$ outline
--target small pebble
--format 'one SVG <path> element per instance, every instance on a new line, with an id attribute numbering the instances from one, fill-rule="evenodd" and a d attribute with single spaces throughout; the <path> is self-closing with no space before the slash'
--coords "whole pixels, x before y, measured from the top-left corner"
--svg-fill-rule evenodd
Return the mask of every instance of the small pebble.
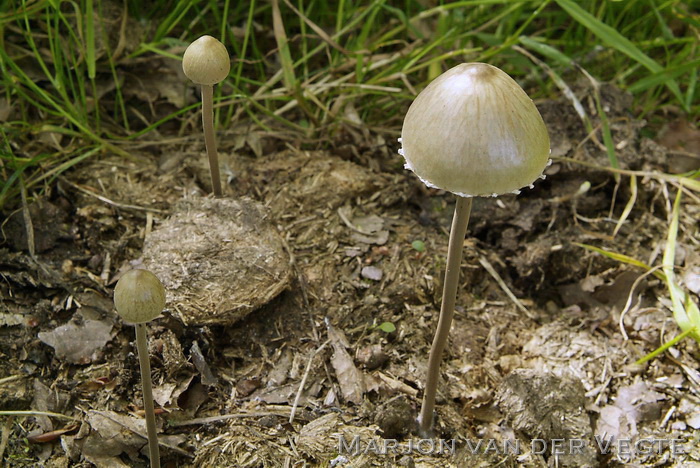
<path id="1" fill-rule="evenodd" d="M 361 272 L 361 276 L 364 278 L 376 281 L 380 281 L 383 276 L 382 270 L 376 267 L 372 266 L 367 266 L 362 268 Z"/>

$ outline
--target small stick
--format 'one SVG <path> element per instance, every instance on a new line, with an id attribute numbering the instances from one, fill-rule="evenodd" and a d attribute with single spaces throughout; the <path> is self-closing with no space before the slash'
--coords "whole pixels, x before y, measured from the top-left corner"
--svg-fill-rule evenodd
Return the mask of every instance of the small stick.
<path id="1" fill-rule="evenodd" d="M 446 270 L 440 315 L 429 358 L 426 384 L 420 414 L 418 418 L 419 430 L 422 436 L 428 437 L 432 431 L 435 400 L 442 354 L 446 346 L 454 312 L 464 240 L 471 212 L 472 198 L 458 196 L 449 239 Z"/>
<path id="2" fill-rule="evenodd" d="M 294 421 L 296 410 L 305 384 L 310 371 L 313 360 L 320 351 L 324 349 L 326 345 L 331 341 L 328 340 L 315 350 L 309 359 L 303 377 L 301 381 L 291 409 L 289 420 L 290 425 Z"/>

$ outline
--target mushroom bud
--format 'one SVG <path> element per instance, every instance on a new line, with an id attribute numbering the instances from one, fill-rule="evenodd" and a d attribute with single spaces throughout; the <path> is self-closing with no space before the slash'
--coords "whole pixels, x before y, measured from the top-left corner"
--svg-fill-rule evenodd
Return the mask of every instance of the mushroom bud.
<path id="1" fill-rule="evenodd" d="M 441 355 L 447 342 L 454 310 L 462 252 L 462 246 L 471 210 L 471 197 L 509 193 L 519 193 L 520 188 L 531 185 L 542 173 L 549 161 L 550 143 L 546 127 L 534 103 L 513 79 L 496 67 L 481 63 L 465 63 L 448 70 L 433 81 L 417 96 L 406 114 L 401 135 L 402 149 L 398 151 L 404 156 L 407 168 L 413 171 L 426 185 L 455 193 L 457 200 L 448 247 L 448 255 L 440 315 L 436 332 L 431 348 L 422 406 L 418 420 L 421 433 L 426 436 L 432 432 L 433 415 Z"/>
<path id="2" fill-rule="evenodd" d="M 209 162 L 213 190 L 216 197 L 220 197 L 222 194 L 213 121 L 213 85 L 220 83 L 227 77 L 230 70 L 230 61 L 228 53 L 224 45 L 212 36 L 204 35 L 190 44 L 183 55 L 183 70 L 186 76 L 195 83 L 201 85 L 202 97 L 202 116 L 205 141 Z"/>
<path id="3" fill-rule="evenodd" d="M 126 272 L 117 283 L 114 293 L 114 302 L 118 313 L 124 320 L 135 324 L 136 330 L 136 341 L 142 378 L 143 396 L 149 447 L 150 464 L 152 468 L 160 468 L 160 462 L 152 390 L 150 363 L 148 351 L 147 333 L 145 323 L 154 319 L 161 313 L 165 305 L 165 291 L 163 285 L 155 275 L 146 270 L 138 269 Z"/>
<path id="4" fill-rule="evenodd" d="M 127 271 L 119 280 L 115 288 L 114 295 L 115 306 L 120 316 L 126 321 L 133 324 L 146 323 L 159 316 L 165 306 L 165 290 L 159 279 L 151 271 L 140 269 Z"/>
<path id="5" fill-rule="evenodd" d="M 224 45 L 218 40 L 208 35 L 204 35 L 190 44 L 187 48 L 183 56 L 183 70 L 186 76 L 196 84 L 212 86 L 221 82 L 228 76 L 230 69 L 230 61 L 228 53 Z"/>

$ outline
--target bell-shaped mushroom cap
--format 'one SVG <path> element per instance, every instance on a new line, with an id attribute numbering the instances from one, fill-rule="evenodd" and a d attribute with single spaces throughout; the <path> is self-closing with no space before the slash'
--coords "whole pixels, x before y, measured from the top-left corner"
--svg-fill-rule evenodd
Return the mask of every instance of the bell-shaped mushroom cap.
<path id="1" fill-rule="evenodd" d="M 230 61 L 228 53 L 224 45 L 218 40 L 208 35 L 204 35 L 190 44 L 183 55 L 183 70 L 186 76 L 196 84 L 205 85 L 213 85 L 222 81 L 227 77 L 230 70 Z"/>
<path id="2" fill-rule="evenodd" d="M 514 80 L 499 68 L 484 63 L 465 63 L 448 70 L 433 81 L 417 96 L 407 112 L 402 129 L 402 152 L 407 165 L 426 185 L 466 196 L 494 195 L 513 192 L 532 183 L 541 175 L 549 160 L 550 142 L 546 127 L 534 103 Z"/>
<path id="3" fill-rule="evenodd" d="M 159 279 L 151 271 L 140 269 L 127 271 L 117 282 L 114 293 L 114 301 L 118 314 L 126 321 L 132 323 L 144 323 L 152 320 L 160 314 L 165 306 L 165 290 Z"/>

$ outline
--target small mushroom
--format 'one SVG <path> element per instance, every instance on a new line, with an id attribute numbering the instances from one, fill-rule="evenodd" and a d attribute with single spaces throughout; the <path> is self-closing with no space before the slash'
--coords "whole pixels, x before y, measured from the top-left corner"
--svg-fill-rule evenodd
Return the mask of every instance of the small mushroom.
<path id="1" fill-rule="evenodd" d="M 160 468 L 160 462 L 153 400 L 150 364 L 148 349 L 146 323 L 157 317 L 165 307 L 165 291 L 163 285 L 155 275 L 146 270 L 137 269 L 129 271 L 123 275 L 117 283 L 114 293 L 114 301 L 118 314 L 127 322 L 134 323 L 136 330 L 136 342 L 142 378 L 143 396 L 149 447 L 150 464 L 151 468 Z"/>
<path id="2" fill-rule="evenodd" d="M 446 345 L 454 311 L 463 244 L 474 196 L 495 196 L 507 193 L 519 193 L 520 188 L 532 185 L 542 174 L 549 161 L 550 143 L 546 127 L 534 103 L 514 80 L 499 68 L 483 63 L 465 63 L 448 70 L 433 81 L 417 96 L 406 114 L 401 135 L 402 149 L 398 151 L 404 156 L 407 168 L 413 171 L 426 185 L 455 193 L 457 200 L 450 235 L 441 309 L 437 328 L 430 352 L 426 382 L 421 410 L 418 420 L 420 432 L 426 437 L 432 433 L 434 407 L 441 357 Z"/>
<path id="3" fill-rule="evenodd" d="M 186 76 L 195 83 L 201 85 L 202 107 L 202 118 L 206 149 L 209 161 L 213 189 L 215 197 L 221 197 L 222 193 L 213 120 L 213 85 L 220 83 L 227 77 L 230 70 L 230 61 L 228 53 L 224 45 L 216 39 L 208 35 L 204 35 L 190 44 L 183 55 L 183 70 Z"/>

